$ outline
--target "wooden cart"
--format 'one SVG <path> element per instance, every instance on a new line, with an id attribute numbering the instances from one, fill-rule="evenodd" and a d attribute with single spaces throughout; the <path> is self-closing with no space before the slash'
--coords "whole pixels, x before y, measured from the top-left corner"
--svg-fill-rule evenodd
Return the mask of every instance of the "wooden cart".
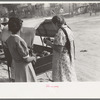
<path id="1" fill-rule="evenodd" d="M 34 67 L 36 74 L 37 75 L 39 75 L 46 72 L 51 70 L 52 68 L 52 49 L 48 47 L 38 45 L 34 45 L 34 51 L 38 53 L 39 55 L 40 53 L 40 58 L 37 58 L 37 61 Z M 50 54 L 46 54 L 45 56 L 44 51 L 48 52 Z"/>
<path id="2" fill-rule="evenodd" d="M 49 53 L 48 55 L 43 55 L 43 57 L 41 57 L 38 59 L 37 60 L 35 67 L 35 71 L 37 75 L 44 73 L 52 69 L 52 50 L 53 52 L 52 48 L 46 46 L 43 41 L 44 36 L 45 37 L 49 38 L 47 37 L 51 38 L 49 37 L 53 38 L 55 35 L 57 31 L 54 26 L 51 20 L 52 19 L 46 19 L 45 21 L 44 19 L 44 23 L 43 21 L 39 26 L 36 31 L 36 35 L 39 36 L 40 36 L 42 44 L 42 46 L 40 45 L 34 45 L 33 49 L 35 49 L 32 51 L 39 52 L 37 53 L 41 54 L 45 51 Z"/>

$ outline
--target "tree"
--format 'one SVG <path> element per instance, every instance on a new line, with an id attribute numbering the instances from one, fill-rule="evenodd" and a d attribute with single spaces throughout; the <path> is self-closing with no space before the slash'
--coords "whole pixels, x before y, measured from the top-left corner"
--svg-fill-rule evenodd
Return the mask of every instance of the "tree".
<path id="1" fill-rule="evenodd" d="M 8 11 L 6 7 L 0 6 L 0 17 L 8 16 L 7 15 Z"/>
<path id="2" fill-rule="evenodd" d="M 2 4 L 4 5 L 2 6 L 7 8 L 9 12 L 8 11 L 9 14 L 9 18 L 11 16 L 15 16 L 16 15 L 16 11 L 17 7 L 19 4 Z"/>

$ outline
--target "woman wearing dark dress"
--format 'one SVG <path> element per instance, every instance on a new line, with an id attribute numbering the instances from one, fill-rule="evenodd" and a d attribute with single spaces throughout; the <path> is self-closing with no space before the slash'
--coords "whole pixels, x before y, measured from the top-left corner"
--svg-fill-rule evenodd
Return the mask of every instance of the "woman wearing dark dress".
<path id="1" fill-rule="evenodd" d="M 20 36 L 20 30 L 22 26 L 22 20 L 18 18 L 14 17 L 12 17 L 11 19 L 10 17 L 8 24 L 8 28 L 11 33 L 11 35 L 6 41 L 8 48 L 11 54 L 13 60 L 13 64 L 15 68 L 15 82 L 35 82 L 37 81 L 35 72 L 33 67 L 31 63 L 32 61 L 36 62 L 36 57 L 32 56 L 30 58 L 29 53 L 29 51 L 26 43 Z"/>

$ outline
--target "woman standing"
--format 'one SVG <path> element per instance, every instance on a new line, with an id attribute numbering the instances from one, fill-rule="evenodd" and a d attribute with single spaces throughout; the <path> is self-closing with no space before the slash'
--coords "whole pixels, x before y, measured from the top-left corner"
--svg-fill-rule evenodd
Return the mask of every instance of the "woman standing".
<path id="1" fill-rule="evenodd" d="M 20 36 L 20 30 L 22 26 L 22 20 L 18 18 L 14 17 L 12 17 L 11 19 L 10 17 L 8 24 L 8 28 L 11 33 L 11 35 L 6 41 L 8 48 L 11 54 L 13 60 L 13 64 L 15 68 L 15 82 L 35 82 L 37 81 L 34 69 L 33 68 L 31 63 L 32 61 L 36 62 L 36 57 L 32 56 L 31 58 L 29 55 L 29 51 L 26 43 Z"/>
<path id="2" fill-rule="evenodd" d="M 49 39 L 44 39 L 44 41 L 45 43 L 53 48 L 53 54 L 52 69 L 52 78 L 54 82 L 63 82 L 68 81 L 66 82 L 70 81 L 69 82 L 73 81 L 77 81 L 76 75 L 74 67 L 74 47 L 73 43 L 74 43 L 73 35 L 72 31 L 68 27 L 65 22 L 65 21 L 62 17 L 58 16 L 54 16 L 52 19 L 53 24 L 54 24 L 56 29 L 57 29 L 58 32 L 56 34 L 54 38 L 54 42 L 53 43 L 48 40 Z"/>

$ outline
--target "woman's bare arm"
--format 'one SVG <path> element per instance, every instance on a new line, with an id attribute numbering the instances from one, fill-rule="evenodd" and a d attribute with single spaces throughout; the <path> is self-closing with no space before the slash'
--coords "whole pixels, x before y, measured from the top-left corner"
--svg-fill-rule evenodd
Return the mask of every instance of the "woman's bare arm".
<path id="1" fill-rule="evenodd" d="M 33 61 L 36 62 L 36 57 L 34 56 L 30 56 L 26 58 L 24 58 L 25 62 L 27 62 L 28 63 Z"/>

